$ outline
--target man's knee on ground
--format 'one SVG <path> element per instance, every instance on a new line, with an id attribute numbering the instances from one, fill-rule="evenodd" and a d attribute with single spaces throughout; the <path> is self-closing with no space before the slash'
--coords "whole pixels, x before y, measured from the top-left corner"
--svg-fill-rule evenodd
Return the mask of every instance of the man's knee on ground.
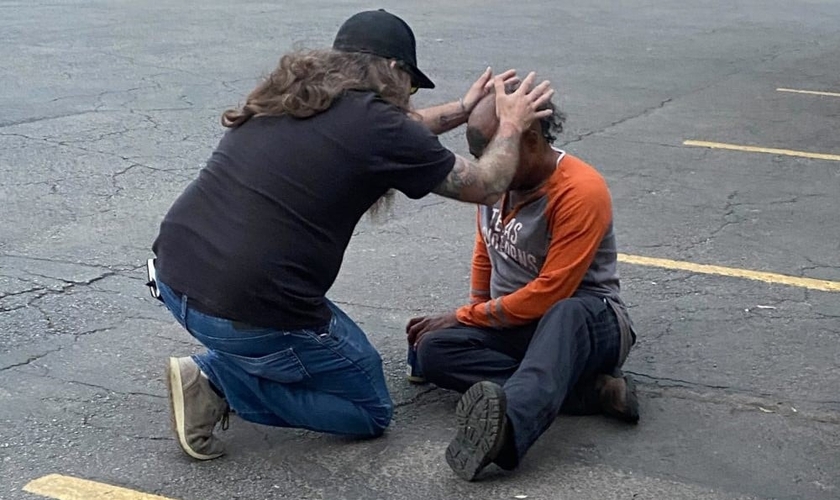
<path id="1" fill-rule="evenodd" d="M 372 408 L 365 409 L 365 420 L 364 424 L 365 430 L 360 437 L 365 437 L 372 438 L 381 436 L 390 424 L 393 414 L 393 407 L 390 403 Z"/>

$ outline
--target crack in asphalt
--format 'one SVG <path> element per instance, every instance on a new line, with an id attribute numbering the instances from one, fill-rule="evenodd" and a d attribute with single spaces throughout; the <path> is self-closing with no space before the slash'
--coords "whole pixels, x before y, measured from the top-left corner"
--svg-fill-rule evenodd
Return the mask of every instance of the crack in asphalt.
<path id="1" fill-rule="evenodd" d="M 743 221 L 740 217 L 735 216 L 735 220 L 727 220 L 727 218 L 735 215 L 735 208 L 742 206 L 744 204 L 734 201 L 738 195 L 738 191 L 736 190 L 728 194 L 726 203 L 722 217 L 724 221 L 721 226 L 709 232 L 707 239 L 712 239 L 719 233 L 729 226 Z"/>
<path id="2" fill-rule="evenodd" d="M 88 280 L 73 280 L 52 276 L 37 273 L 29 271 L 22 271 L 29 275 L 52 280 L 60 281 L 65 284 L 61 287 L 65 289 L 80 286 L 88 286 L 109 277 L 119 275 L 118 271 L 109 270 L 109 271 Z M 45 291 L 54 291 L 54 289 L 45 288 Z"/>
<path id="3" fill-rule="evenodd" d="M 111 277 L 119 276 L 131 279 L 138 279 L 124 273 L 133 273 L 146 266 L 145 264 L 134 266 L 126 266 L 119 268 L 66 261 L 40 258 L 30 258 L 33 260 L 73 264 L 98 269 L 108 269 L 107 271 L 87 280 L 75 280 L 58 277 L 25 270 L 20 271 L 28 275 L 61 282 L 62 284 L 57 287 L 41 286 L 33 287 L 25 290 L 0 294 L 0 300 L 29 293 L 38 293 L 38 295 L 27 302 L 26 306 L 32 306 L 36 302 L 40 299 L 46 296 L 51 295 L 63 294 L 78 287 L 86 287 Z M 14 277 L 16 279 L 27 282 L 31 282 L 30 280 Z M 18 309 L 25 306 L 21 306 L 12 309 Z M 0 312 L 4 312 L 1 308 Z"/>
<path id="4" fill-rule="evenodd" d="M 826 400 L 806 400 L 790 401 L 772 394 L 756 394 L 744 389 L 723 385 L 706 384 L 673 378 L 654 376 L 627 370 L 623 372 L 645 380 L 637 380 L 639 386 L 646 393 L 676 398 L 730 406 L 737 410 L 771 413 L 790 418 L 794 417 L 827 424 L 840 424 L 840 411 L 829 410 L 796 409 L 797 405 L 808 404 L 840 406 L 840 401 Z M 437 387 L 433 386 L 414 395 L 406 400 L 395 403 L 394 408 L 398 409 L 429 404 L 439 401 L 439 399 L 426 399 L 426 395 L 439 391 Z M 710 390 L 713 392 L 699 392 L 697 388 Z M 438 392 L 442 396 L 448 392 L 442 390 Z"/>
<path id="5" fill-rule="evenodd" d="M 129 166 L 117 172 L 108 175 L 111 181 L 114 192 L 105 196 L 106 201 L 110 201 L 125 189 L 118 184 L 118 177 L 125 174 L 134 168 L 141 167 L 154 172 L 167 174 L 183 180 L 191 180 L 194 176 L 181 173 L 185 171 L 193 174 L 194 168 L 157 168 L 138 162 L 137 158 L 99 149 L 94 149 L 78 145 L 82 143 L 96 142 L 108 136 L 123 134 L 135 129 L 126 129 L 120 131 L 101 134 L 98 138 L 80 141 L 66 140 L 55 140 L 47 138 L 40 138 L 18 133 L 0 133 L 0 137 L 6 136 L 19 137 L 29 140 L 45 143 L 55 146 L 112 157 L 122 161 L 129 162 Z M 54 192 L 59 181 L 52 180 L 48 181 L 40 181 L 37 183 L 51 186 L 51 190 Z M 153 124 L 153 128 L 157 129 L 159 124 L 152 119 L 150 115 L 146 115 L 142 113 L 136 113 L 143 117 Z M 129 111 L 134 113 L 134 109 Z"/>
<path id="6" fill-rule="evenodd" d="M 759 393 L 728 385 L 709 384 L 669 377 L 656 376 L 625 369 L 625 373 L 638 377 L 640 387 L 660 390 L 660 394 L 681 399 L 687 399 L 728 405 L 740 409 L 759 411 L 790 417 L 794 416 L 829 424 L 840 424 L 840 412 L 831 410 L 814 411 L 810 410 L 798 410 L 794 407 L 803 403 L 822 405 L 840 406 L 840 400 L 799 400 L 794 402 L 770 393 Z M 139 391 L 120 391 L 103 385 L 58 377 L 49 374 L 25 373 L 28 375 L 86 387 L 124 396 L 139 396 L 157 399 L 166 399 L 166 396 Z M 429 399 L 425 396 L 433 393 L 443 395 L 447 393 L 432 385 L 405 400 L 395 402 L 394 410 L 433 403 L 440 399 Z M 31 356 L 25 361 L 2 367 L 0 371 L 8 370 L 27 365 L 63 349 L 59 348 Z M 698 392 L 697 389 L 713 391 L 711 392 Z"/>
<path id="7" fill-rule="evenodd" d="M 43 291 L 47 288 L 39 286 L 20 291 L 4 293 L 0 294 L 0 300 L 2 300 L 9 297 L 13 297 L 30 293 L 38 292 Z"/>
<path id="8" fill-rule="evenodd" d="M 186 171 L 192 173 L 192 169 L 166 168 L 158 168 L 145 164 L 135 162 L 125 168 L 110 175 L 112 185 L 114 192 L 106 196 L 106 200 L 111 200 L 120 194 L 125 188 L 119 184 L 119 178 L 135 168 L 141 168 L 154 172 L 168 174 L 174 177 L 184 180 L 190 180 L 194 177 L 181 172 Z M 129 158 L 123 158 L 127 160 Z"/>
<path id="9" fill-rule="evenodd" d="M 337 304 L 342 305 L 378 310 L 383 310 L 399 312 L 411 312 L 411 313 L 423 311 L 427 309 L 421 308 L 393 307 L 376 305 L 347 301 L 334 300 L 333 302 Z"/>
<path id="10" fill-rule="evenodd" d="M 655 376 L 628 370 L 623 371 L 636 377 L 640 377 L 654 381 L 657 385 L 664 386 L 668 386 L 660 383 L 664 382 L 676 384 L 672 386 L 681 387 L 691 386 L 694 387 L 701 387 L 710 389 L 725 390 L 733 389 L 733 387 L 731 386 L 708 384 L 673 378 Z"/>
<path id="11" fill-rule="evenodd" d="M 418 404 L 420 400 L 426 395 L 438 390 L 438 387 L 432 386 L 427 389 L 423 390 L 406 400 L 394 403 L 394 409 L 396 409 Z"/>
<path id="12" fill-rule="evenodd" d="M 197 78 L 212 84 L 216 82 L 208 78 L 207 74 L 201 74 L 178 67 L 172 67 L 166 66 L 143 62 L 138 62 L 136 58 L 110 51 L 97 51 L 98 54 L 108 57 L 112 57 L 126 61 L 136 68 L 151 68 L 166 71 L 162 74 L 173 73 L 178 73 L 187 75 L 191 77 L 190 81 L 194 81 Z"/>
<path id="13" fill-rule="evenodd" d="M 69 379 L 65 379 L 47 374 L 37 374 L 31 373 L 30 375 L 43 378 L 46 378 L 57 381 L 102 390 L 112 394 L 115 394 L 127 396 L 140 396 L 158 399 L 166 399 L 166 396 L 138 391 L 119 391 L 105 386 Z"/>
<path id="14" fill-rule="evenodd" d="M 91 417 L 95 417 L 96 415 L 81 414 L 82 420 L 82 426 L 109 433 L 117 437 L 139 440 L 158 441 L 172 441 L 174 438 L 170 436 L 151 436 L 129 435 L 122 433 L 119 429 L 91 422 Z"/>
<path id="15" fill-rule="evenodd" d="M 810 265 L 801 267 L 799 270 L 801 276 L 805 276 L 807 271 L 821 269 L 840 270 L 840 266 L 832 265 L 823 262 L 819 262 L 814 259 L 808 256 L 802 256 Z M 840 246 L 837 248 L 840 249 Z"/>
<path id="16" fill-rule="evenodd" d="M 826 424 L 840 425 L 840 411 L 832 409 L 823 409 L 803 408 L 802 404 L 839 406 L 837 401 L 823 400 L 805 400 L 793 401 L 782 398 L 775 398 L 770 395 L 766 396 L 755 396 L 743 393 L 725 392 L 724 394 L 705 392 L 699 392 L 687 386 L 678 385 L 670 386 L 652 385 L 640 383 L 641 392 L 649 394 L 653 397 L 666 397 L 728 406 L 734 411 L 751 411 L 777 415 L 788 418 L 798 418 Z M 645 386 L 651 386 L 650 390 Z"/>
<path id="17" fill-rule="evenodd" d="M 28 307 L 32 307 L 39 311 L 48 322 L 48 329 L 53 328 L 52 320 L 49 314 L 36 304 L 46 296 L 64 294 L 78 287 L 88 286 L 112 276 L 120 275 L 119 271 L 109 271 L 88 280 L 69 280 L 35 273 L 28 271 L 23 271 L 30 275 L 63 282 L 63 284 L 57 288 L 41 287 L 40 289 L 32 290 L 29 293 L 41 292 L 34 297 L 28 300 L 25 305 L 6 309 L 0 309 L 0 313 L 5 313 Z M 4 299 L 10 296 L 19 295 L 19 293 L 7 294 L 9 295 L 0 296 L 0 300 Z"/>
<path id="18" fill-rule="evenodd" d="M 741 387 L 726 385 L 706 384 L 699 382 L 691 381 L 668 377 L 656 376 L 624 369 L 624 372 L 651 382 L 639 382 L 643 385 L 649 385 L 667 389 L 690 389 L 694 388 L 709 389 L 716 391 L 724 391 L 733 397 L 743 397 L 759 399 L 768 404 L 773 405 L 788 399 L 782 395 L 766 392 L 757 392 Z M 821 405 L 840 405 L 840 401 L 816 399 L 798 399 L 796 403 L 807 403 Z M 722 398 L 717 402 L 722 402 L 727 398 Z M 838 422 L 840 422 L 840 414 L 838 414 Z"/>
<path id="19" fill-rule="evenodd" d="M 721 232 L 728 227 L 743 222 L 742 218 L 735 215 L 735 209 L 747 204 L 735 201 L 739 193 L 737 190 L 730 192 L 727 197 L 725 205 L 723 208 L 723 213 L 721 217 L 723 220 L 719 226 L 710 230 L 707 234 L 693 239 L 680 246 L 681 250 L 685 252 L 690 252 L 694 250 L 699 246 L 707 243 L 713 239 Z M 728 220 L 729 217 L 734 217 L 734 220 Z"/>
<path id="20" fill-rule="evenodd" d="M 42 137 L 33 137 L 25 134 L 17 133 L 0 133 L 0 137 L 18 137 L 33 141 L 85 152 L 88 153 L 94 153 L 120 159 L 126 161 L 131 161 L 131 158 L 111 152 L 87 148 L 76 144 L 71 141 L 63 140 L 54 140 Z M 85 142 L 94 142 L 92 141 L 82 141 Z"/>
<path id="21" fill-rule="evenodd" d="M 561 143 L 559 147 L 564 147 L 567 145 L 581 141 L 591 136 L 605 132 L 610 129 L 623 124 L 631 120 L 645 116 L 659 109 L 663 108 L 668 104 L 678 99 L 681 99 L 707 90 L 717 85 L 721 85 L 727 80 L 742 73 L 749 71 L 753 71 L 758 67 L 774 60 L 784 54 L 790 53 L 799 50 L 799 47 L 792 47 L 786 51 L 780 50 L 774 50 L 760 58 L 756 64 L 746 67 L 742 64 L 736 69 L 700 87 L 688 91 L 676 97 L 670 97 L 633 115 L 625 117 L 613 122 L 608 125 L 601 128 L 580 134 L 574 139 Z M 672 147 L 681 147 L 681 146 L 657 144 L 661 146 Z"/>
<path id="22" fill-rule="evenodd" d="M 60 346 L 55 349 L 49 350 L 40 354 L 30 356 L 24 361 L 16 363 L 11 364 L 6 366 L 0 367 L 0 372 L 23 366 L 24 366 L 41 359 L 50 354 L 60 351 L 63 348 Z"/>
<path id="23" fill-rule="evenodd" d="M 89 110 L 85 110 L 78 112 L 70 112 L 66 113 L 39 117 L 35 117 L 14 121 L 0 122 L 0 129 L 41 122 L 69 117 L 86 115 L 89 114 L 98 113 L 101 111 Z M 10 135 L 8 134 L 0 134 L 1 135 Z"/>
<path id="24" fill-rule="evenodd" d="M 74 140 L 57 140 L 41 137 L 33 137 L 25 134 L 15 133 L 0 133 L 0 137 L 7 136 L 24 138 L 28 140 L 46 143 L 51 145 L 73 149 L 90 153 L 100 154 L 118 159 L 130 163 L 128 167 L 109 175 L 114 192 L 105 197 L 109 201 L 120 194 L 125 189 L 118 184 L 118 177 L 137 167 L 144 168 L 154 172 L 168 174 L 186 180 L 191 180 L 193 176 L 180 173 L 185 170 L 192 173 L 194 169 L 172 168 L 166 169 L 153 167 L 136 161 L 136 157 L 127 156 L 109 151 L 85 147 L 79 144 L 94 143 L 100 141 L 106 137 L 116 135 L 121 135 L 136 129 L 129 128 L 118 131 L 100 134 L 96 139 Z M 152 124 L 153 128 L 157 130 L 160 125 L 149 115 L 130 108 L 129 112 L 141 116 Z M 38 184 L 50 185 L 53 192 L 56 190 L 56 186 L 59 181 L 53 180 L 49 181 L 39 181 Z"/>
<path id="25" fill-rule="evenodd" d="M 690 90 L 676 97 L 670 97 L 633 115 L 625 117 L 611 123 L 607 126 L 578 135 L 577 138 L 561 143 L 560 147 L 564 147 L 569 144 L 575 143 L 594 135 L 603 133 L 610 129 L 623 124 L 631 120 L 645 116 L 665 107 L 668 104 L 678 99 L 681 99 L 704 91 L 746 70 L 747 69 L 741 68 L 712 81 L 707 84 L 695 89 Z M 662 146 L 675 147 L 674 145 L 669 145 L 661 144 Z"/>
<path id="26" fill-rule="evenodd" d="M 673 101 L 675 98 L 671 97 L 664 100 L 658 104 L 647 108 L 636 114 L 619 119 L 599 129 L 592 130 L 579 135 L 575 138 L 560 144 L 561 148 L 573 143 L 579 142 L 593 135 L 602 133 L 610 129 L 623 124 L 631 120 L 645 116 L 663 107 Z M 694 92 L 690 92 L 680 97 L 683 97 Z"/>

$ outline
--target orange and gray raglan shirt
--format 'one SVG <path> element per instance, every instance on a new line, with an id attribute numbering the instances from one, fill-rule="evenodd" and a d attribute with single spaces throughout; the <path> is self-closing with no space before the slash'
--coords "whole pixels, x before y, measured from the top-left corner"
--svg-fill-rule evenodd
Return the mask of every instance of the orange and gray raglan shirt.
<path id="1" fill-rule="evenodd" d="M 525 324 L 538 320 L 557 302 L 581 292 L 605 298 L 616 312 L 622 332 L 622 363 L 632 342 L 632 324 L 619 295 L 619 282 L 615 236 L 613 231 L 611 196 L 605 181 L 595 169 L 578 158 L 561 151 L 558 166 L 550 178 L 534 194 L 504 213 L 507 195 L 493 206 L 479 206 L 477 219 L 478 229 L 472 263 L 470 304 L 457 309 L 457 318 L 462 323 L 473 326 L 502 328 Z"/>

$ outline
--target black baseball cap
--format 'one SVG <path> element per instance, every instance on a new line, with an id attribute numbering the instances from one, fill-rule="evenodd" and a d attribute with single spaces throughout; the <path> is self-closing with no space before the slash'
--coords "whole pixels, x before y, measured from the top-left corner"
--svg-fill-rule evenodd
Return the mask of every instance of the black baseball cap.
<path id="1" fill-rule="evenodd" d="M 404 70 L 410 74 L 413 86 L 420 88 L 432 89 L 436 86 L 426 75 L 417 68 L 416 49 L 416 43 L 414 35 L 408 24 L 398 17 L 382 9 L 357 13 L 345 21 L 339 29 L 333 44 L 333 49 L 345 52 L 357 52 L 366 53 L 398 61 Z"/>

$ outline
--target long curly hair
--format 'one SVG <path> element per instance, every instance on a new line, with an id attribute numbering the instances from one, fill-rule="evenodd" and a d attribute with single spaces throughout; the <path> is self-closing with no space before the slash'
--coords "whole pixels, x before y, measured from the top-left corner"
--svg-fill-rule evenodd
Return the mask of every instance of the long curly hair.
<path id="1" fill-rule="evenodd" d="M 299 50 L 282 56 L 276 69 L 249 94 L 244 105 L 237 109 L 230 109 L 224 112 L 221 119 L 223 126 L 231 128 L 237 127 L 253 117 L 289 115 L 298 118 L 310 117 L 326 110 L 344 92 L 350 90 L 368 90 L 379 94 L 383 99 L 408 112 L 410 92 L 410 76 L 392 65 L 388 59 L 364 53 L 351 53 L 332 50 Z"/>

